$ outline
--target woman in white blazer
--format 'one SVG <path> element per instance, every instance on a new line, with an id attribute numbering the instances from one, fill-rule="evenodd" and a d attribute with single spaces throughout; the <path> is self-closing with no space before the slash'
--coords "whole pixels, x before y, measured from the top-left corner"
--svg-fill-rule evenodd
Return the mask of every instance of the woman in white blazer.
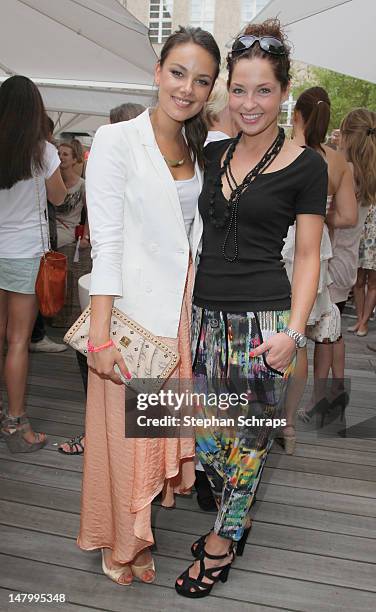
<path id="1" fill-rule="evenodd" d="M 173 375 L 190 379 L 192 375 L 190 353 L 190 322 L 193 267 L 203 227 L 196 207 L 202 181 L 203 149 L 206 133 L 202 111 L 219 71 L 220 53 L 212 35 L 198 28 L 181 28 L 165 42 L 155 73 L 155 82 L 159 86 L 158 105 L 133 120 L 101 127 L 96 134 L 90 154 L 86 175 L 88 212 L 91 235 L 93 265 L 90 290 L 92 307 L 90 341 L 97 350 L 88 354 L 89 374 L 81 522 L 78 544 L 85 550 L 102 548 L 102 566 L 105 574 L 119 584 L 129 585 L 135 575 L 145 583 L 155 580 L 155 570 L 150 551 L 153 540 L 150 518 L 152 499 L 163 490 L 163 505 L 173 505 L 173 491 L 185 492 L 194 482 L 194 439 L 125 439 L 124 387 L 113 367 L 117 364 L 123 376 L 130 377 L 126 365 L 117 350 L 109 345 L 110 314 L 113 303 L 130 317 L 161 338 L 180 354 L 180 363 Z"/>

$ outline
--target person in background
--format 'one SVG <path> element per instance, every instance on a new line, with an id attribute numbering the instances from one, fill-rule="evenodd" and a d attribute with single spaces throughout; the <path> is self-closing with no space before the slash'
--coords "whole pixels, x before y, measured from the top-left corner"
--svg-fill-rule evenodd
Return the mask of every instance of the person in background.
<path id="1" fill-rule="evenodd" d="M 139 104 L 129 103 L 125 103 L 115 108 L 111 109 L 110 114 L 110 123 L 117 123 L 123 121 L 127 121 L 136 117 L 140 114 L 145 111 L 145 107 Z M 66 455 L 79 455 L 83 454 L 85 446 L 85 434 L 82 433 L 60 444 L 58 448 L 59 452 Z M 76 350 L 76 355 L 82 379 L 85 395 L 87 395 L 88 375 L 87 357 Z M 80 302 L 81 310 L 84 310 L 82 300 L 87 306 L 90 300 L 89 297 L 89 291 L 85 292 L 82 287 L 90 284 L 90 273 L 83 278 L 80 278 L 80 283 L 82 295 Z"/>
<path id="2" fill-rule="evenodd" d="M 61 161 L 60 166 L 62 177 L 67 189 L 67 195 L 56 216 L 57 228 L 58 250 L 66 255 L 68 259 L 67 293 L 64 308 L 52 319 L 52 327 L 70 327 L 80 314 L 80 310 L 78 294 L 78 279 L 91 271 L 90 239 L 89 227 L 86 213 L 85 180 L 76 174 L 74 167 L 83 161 L 83 149 L 81 143 L 77 140 L 73 141 L 61 143 L 58 148 L 59 156 Z M 82 224 L 82 214 L 86 218 Z"/>
<path id="3" fill-rule="evenodd" d="M 83 159 L 83 149 L 81 144 L 77 139 L 71 140 L 73 141 L 60 143 L 58 150 L 60 161 L 60 166 L 62 177 L 68 192 L 64 203 L 60 208 L 56 216 L 58 249 L 74 243 L 76 239 L 76 227 L 80 224 L 82 212 L 86 207 L 85 192 L 85 182 L 83 178 L 78 177 L 74 169 L 77 164 L 82 163 Z M 84 229 L 84 235 L 81 240 L 81 248 L 89 247 L 89 230 L 87 225 Z"/>
<path id="4" fill-rule="evenodd" d="M 75 174 L 80 178 L 85 179 L 86 162 L 85 161 L 85 152 L 83 147 L 81 143 L 77 138 L 73 137 L 69 142 L 70 145 L 72 145 L 74 151 L 78 156 L 72 168 Z"/>
<path id="5" fill-rule="evenodd" d="M 360 240 L 357 279 L 355 286 L 353 288 L 353 294 L 357 315 L 357 323 L 346 330 L 353 333 L 360 337 L 366 336 L 368 333 L 368 322 L 376 306 L 376 201 L 370 205 Z"/>
<path id="6" fill-rule="evenodd" d="M 212 142 L 236 136 L 236 127 L 233 122 L 228 106 L 228 101 L 229 99 L 227 85 L 224 79 L 220 77 L 218 77 L 217 81 L 206 105 L 204 116 L 208 131 L 207 139 L 205 144 Z"/>
<path id="7" fill-rule="evenodd" d="M 143 105 L 134 103 L 124 103 L 110 110 L 110 123 L 112 124 L 133 119 L 143 112 L 144 112 L 145 108 Z"/>
<path id="8" fill-rule="evenodd" d="M 41 257 L 48 240 L 46 209 L 47 199 L 57 206 L 63 202 L 66 190 L 60 174 L 58 154 L 55 147 L 47 141 L 46 114 L 39 90 L 31 80 L 26 77 L 18 75 L 5 80 L 0 87 L 0 375 L 4 377 L 8 400 L 8 414 L 0 413 L 0 431 L 10 451 L 14 453 L 36 451 L 45 446 L 47 439 L 44 433 L 34 433 L 25 410 L 25 394 L 27 381 L 30 337 L 38 310 L 38 305 L 35 293 L 35 284 Z M 4 361 L 5 343 L 7 348 Z"/>
<path id="9" fill-rule="evenodd" d="M 328 180 L 327 211 L 333 209 L 329 216 L 331 220 L 331 227 L 344 228 L 354 226 L 357 221 L 357 205 L 351 171 L 343 155 L 324 144 L 330 119 L 330 100 L 326 90 L 321 87 L 312 87 L 302 92 L 296 102 L 293 118 L 293 142 L 303 148 L 308 146 L 320 154 L 327 164 L 328 170 Z M 317 371 L 320 367 L 321 347 L 337 340 L 340 335 L 340 317 L 338 309 L 333 305 L 329 290 L 331 282 L 329 271 L 329 262 L 332 256 L 332 249 L 328 226 L 325 222 L 320 250 L 320 277 L 317 297 L 307 322 L 307 336 L 315 342 L 315 377 L 316 387 L 313 394 L 312 403 L 306 410 L 299 411 L 299 416 L 304 420 L 308 420 L 311 415 L 310 411 L 320 399 L 320 382 L 321 370 Z M 287 427 L 283 429 L 284 445 L 287 454 L 293 454 L 296 442 L 295 425 L 295 417 L 298 406 L 303 394 L 308 375 L 307 349 L 298 349 L 296 367 L 287 394 L 286 407 Z M 293 265 L 295 246 L 295 224 L 289 230 L 282 253 L 289 278 L 292 282 Z"/>
<path id="10" fill-rule="evenodd" d="M 29 351 L 33 353 L 41 352 L 52 353 L 58 353 L 66 351 L 68 347 L 65 343 L 58 343 L 52 340 L 46 334 L 46 326 L 44 318 L 39 311 L 32 332 L 31 341 L 29 347 Z M 51 202 L 47 201 L 48 218 L 51 249 L 57 251 L 57 238 L 56 215 L 55 207 Z M 48 116 L 46 116 L 47 126 L 47 141 L 53 144 L 54 121 Z"/>
<path id="11" fill-rule="evenodd" d="M 333 129 L 328 139 L 327 140 L 326 145 L 334 150 L 338 150 L 340 139 L 340 129 L 336 128 L 337 129 Z"/>
<path id="12" fill-rule="evenodd" d="M 350 292 L 356 281 L 359 258 L 359 245 L 364 226 L 370 208 L 376 201 L 376 112 L 363 108 L 358 108 L 348 113 L 341 123 L 340 148 L 352 168 L 358 205 L 358 223 L 353 228 L 345 229 L 334 229 L 332 242 L 333 256 L 329 263 L 329 273 L 333 282 L 330 287 L 330 292 L 332 299 L 337 305 L 342 313 Z M 323 378 L 326 371 L 332 370 L 332 384 L 330 409 L 340 407 L 343 413 L 349 401 L 349 396 L 344 387 L 345 355 L 345 347 L 344 340 L 342 337 L 339 341 L 329 346 L 325 354 L 320 355 L 320 363 L 325 370 L 320 377 Z M 329 211 L 329 216 L 334 214 L 334 211 Z"/>

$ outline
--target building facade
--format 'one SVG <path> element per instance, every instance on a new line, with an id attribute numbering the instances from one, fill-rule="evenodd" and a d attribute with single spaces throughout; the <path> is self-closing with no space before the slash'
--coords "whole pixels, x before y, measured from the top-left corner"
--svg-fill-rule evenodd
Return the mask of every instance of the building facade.
<path id="1" fill-rule="evenodd" d="M 179 25 L 186 25 L 199 26 L 213 33 L 221 50 L 222 57 L 226 56 L 233 39 L 250 20 L 267 4 L 268 0 L 119 0 L 136 18 L 149 27 L 150 38 L 158 55 L 163 43 L 172 31 L 177 29 Z"/>
<path id="2" fill-rule="evenodd" d="M 198 26 L 211 32 L 214 36 L 220 48 L 223 61 L 222 65 L 224 69 L 226 55 L 230 49 L 233 40 L 252 19 L 262 10 L 269 0 L 117 0 L 122 4 L 137 18 L 149 28 L 150 39 L 158 56 L 165 40 L 174 31 L 181 25 L 187 25 Z M 290 127 L 294 103 L 291 94 L 288 101 L 283 104 L 281 118 L 283 125 Z M 303 80 L 306 74 L 306 67 L 298 62 L 294 62 L 295 71 L 301 69 Z"/>

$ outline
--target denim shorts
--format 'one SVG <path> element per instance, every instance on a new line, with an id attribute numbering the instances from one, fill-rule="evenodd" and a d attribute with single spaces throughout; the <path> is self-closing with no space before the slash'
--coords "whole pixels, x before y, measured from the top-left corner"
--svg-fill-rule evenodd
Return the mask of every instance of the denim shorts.
<path id="1" fill-rule="evenodd" d="M 40 263 L 40 256 L 37 257 L 29 258 L 10 259 L 6 258 L 0 258 L 0 289 L 13 292 L 25 294 L 35 294 L 35 285 Z"/>

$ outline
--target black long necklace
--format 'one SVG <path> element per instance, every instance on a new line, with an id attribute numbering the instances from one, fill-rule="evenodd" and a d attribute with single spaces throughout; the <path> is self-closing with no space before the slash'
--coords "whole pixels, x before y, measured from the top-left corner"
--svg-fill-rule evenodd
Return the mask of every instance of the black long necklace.
<path id="1" fill-rule="evenodd" d="M 228 225 L 224 241 L 222 247 L 222 251 L 224 259 L 229 262 L 233 262 L 237 260 L 239 251 L 237 238 L 238 230 L 238 210 L 240 198 L 248 188 L 253 181 L 270 166 L 279 153 L 284 143 L 285 135 L 283 128 L 279 127 L 278 135 L 260 160 L 247 174 L 240 185 L 238 185 L 232 171 L 231 162 L 237 145 L 243 132 L 239 133 L 228 149 L 223 165 L 217 178 L 214 182 L 210 193 L 209 212 L 209 219 L 216 229 L 223 229 Z M 224 214 L 220 220 L 216 215 L 215 206 L 218 190 L 222 193 L 223 184 L 221 178 L 225 176 L 231 191 L 229 199 L 226 203 Z M 233 255 L 227 255 L 227 245 L 233 229 L 234 250 Z"/>

